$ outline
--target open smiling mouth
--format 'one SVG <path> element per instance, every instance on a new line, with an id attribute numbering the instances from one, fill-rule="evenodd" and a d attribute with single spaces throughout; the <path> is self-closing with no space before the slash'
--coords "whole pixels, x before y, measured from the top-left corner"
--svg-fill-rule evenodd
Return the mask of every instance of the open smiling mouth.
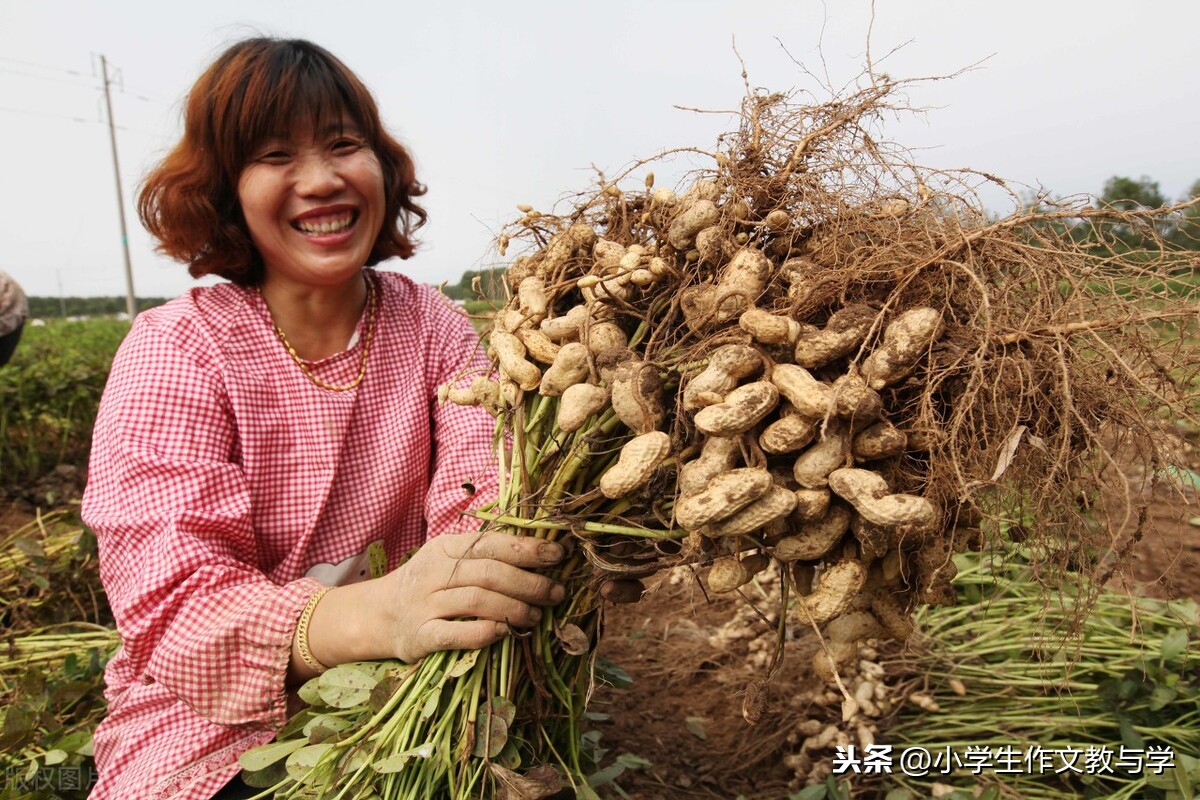
<path id="1" fill-rule="evenodd" d="M 359 213 L 353 209 L 333 214 L 310 217 L 293 221 L 291 226 L 305 235 L 315 236 L 334 234 L 349 230 L 356 223 Z"/>

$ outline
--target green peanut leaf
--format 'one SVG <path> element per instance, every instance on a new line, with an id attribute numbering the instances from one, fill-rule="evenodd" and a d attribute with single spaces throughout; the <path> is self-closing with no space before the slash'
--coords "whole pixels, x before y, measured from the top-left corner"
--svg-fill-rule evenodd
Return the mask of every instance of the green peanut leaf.
<path id="1" fill-rule="evenodd" d="M 358 669 L 347 667 L 335 667 L 322 674 L 318 681 L 318 692 L 322 701 L 333 708 L 348 709 L 365 703 L 370 699 L 371 693 L 376 684 L 375 678 Z"/>
<path id="2" fill-rule="evenodd" d="M 373 760 L 370 765 L 374 771 L 382 774 L 395 773 L 401 771 L 409 761 L 415 758 L 425 759 L 430 757 L 434 751 L 434 744 L 426 743 L 417 747 L 379 759 Z"/>
<path id="3" fill-rule="evenodd" d="M 249 750 L 241 754 L 238 759 L 239 764 L 244 770 L 251 771 L 261 770 L 287 757 L 307 744 L 307 740 L 292 740 L 272 742 Z"/>
<path id="4" fill-rule="evenodd" d="M 312 772 L 319 762 L 335 745 L 328 743 L 318 743 L 320 744 L 307 745 L 290 754 L 285 762 L 288 775 L 291 779 L 301 784 L 310 783 L 314 778 Z"/>

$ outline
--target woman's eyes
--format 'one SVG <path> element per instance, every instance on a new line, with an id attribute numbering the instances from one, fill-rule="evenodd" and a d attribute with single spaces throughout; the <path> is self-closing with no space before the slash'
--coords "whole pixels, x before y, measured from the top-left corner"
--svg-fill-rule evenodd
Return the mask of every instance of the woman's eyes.
<path id="1" fill-rule="evenodd" d="M 343 138 L 335 141 L 332 146 L 332 150 L 336 153 L 341 154 L 347 154 L 355 152 L 364 147 L 361 141 L 347 138 Z"/>
<path id="2" fill-rule="evenodd" d="M 340 137 L 333 140 L 327 145 L 328 151 L 336 155 L 351 155 L 363 149 L 366 145 L 362 140 L 348 137 Z M 284 165 L 290 163 L 295 157 L 292 150 L 279 148 L 269 148 L 262 151 L 254 160 L 261 163 L 276 165 Z"/>

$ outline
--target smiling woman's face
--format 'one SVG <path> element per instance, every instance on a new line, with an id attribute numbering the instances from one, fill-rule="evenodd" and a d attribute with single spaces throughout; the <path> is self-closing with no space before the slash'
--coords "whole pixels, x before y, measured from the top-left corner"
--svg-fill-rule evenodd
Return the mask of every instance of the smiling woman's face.
<path id="1" fill-rule="evenodd" d="M 262 256 L 268 280 L 314 287 L 334 286 L 357 277 L 368 258 L 382 226 L 385 202 L 381 164 L 351 119 L 344 117 L 339 124 L 322 131 L 302 130 L 287 138 L 272 138 L 256 149 L 238 179 L 237 194 L 252 241 Z"/>

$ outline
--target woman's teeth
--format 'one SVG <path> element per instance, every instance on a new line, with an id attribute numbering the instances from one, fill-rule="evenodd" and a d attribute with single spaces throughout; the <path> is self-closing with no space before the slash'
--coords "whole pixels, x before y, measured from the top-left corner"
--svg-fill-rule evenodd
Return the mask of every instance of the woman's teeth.
<path id="1" fill-rule="evenodd" d="M 337 217 L 327 218 L 317 218 L 298 221 L 297 225 L 298 229 L 307 234 L 328 234 L 342 231 L 351 226 L 353 215 L 348 213 Z"/>

